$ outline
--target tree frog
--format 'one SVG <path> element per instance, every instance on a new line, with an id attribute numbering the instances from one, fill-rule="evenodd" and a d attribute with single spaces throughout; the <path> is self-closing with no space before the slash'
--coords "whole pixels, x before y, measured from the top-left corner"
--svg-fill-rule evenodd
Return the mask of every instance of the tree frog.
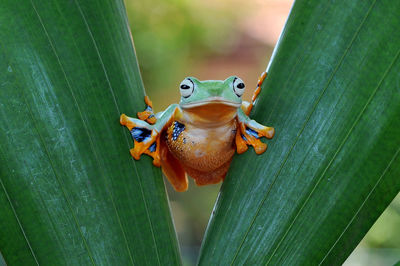
<path id="1" fill-rule="evenodd" d="M 245 88 L 245 83 L 238 77 L 232 76 L 224 80 L 211 80 L 201 81 L 193 77 L 186 77 L 179 86 L 181 97 L 180 103 L 171 105 L 164 111 L 154 115 L 152 103 L 146 95 L 145 102 L 147 107 L 144 111 L 137 114 L 139 119 L 129 117 L 124 114 L 120 115 L 120 123 L 129 129 L 134 141 L 134 148 L 129 151 L 135 160 L 139 160 L 142 153 L 149 155 L 153 158 L 153 165 L 161 167 L 163 172 L 176 191 L 185 191 L 188 187 L 187 175 L 193 178 L 197 185 L 216 184 L 224 179 L 236 150 L 240 154 L 248 150 L 248 145 L 252 145 L 257 154 L 263 153 L 267 148 L 267 144 L 260 141 L 261 136 L 271 139 L 274 135 L 274 128 L 262 125 L 249 118 L 249 114 L 260 92 L 260 87 L 266 76 L 265 71 L 259 79 L 251 102 L 241 101 Z"/>

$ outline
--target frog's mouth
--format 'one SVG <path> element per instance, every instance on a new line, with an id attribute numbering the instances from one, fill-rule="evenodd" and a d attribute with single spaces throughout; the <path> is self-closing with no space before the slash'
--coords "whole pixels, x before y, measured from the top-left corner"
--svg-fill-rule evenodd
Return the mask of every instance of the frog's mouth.
<path id="1" fill-rule="evenodd" d="M 229 106 L 233 107 L 238 108 L 241 106 L 241 103 L 234 102 L 230 101 L 227 100 L 222 97 L 211 97 L 204 100 L 194 102 L 190 103 L 181 104 L 181 107 L 184 109 L 188 109 L 192 108 L 197 107 L 208 105 L 220 105 Z"/>

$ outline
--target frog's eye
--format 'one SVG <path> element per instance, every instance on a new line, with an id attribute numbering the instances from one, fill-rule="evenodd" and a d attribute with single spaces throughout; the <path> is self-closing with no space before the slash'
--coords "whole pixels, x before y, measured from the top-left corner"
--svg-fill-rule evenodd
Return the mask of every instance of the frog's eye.
<path id="1" fill-rule="evenodd" d="M 241 97 L 243 94 L 245 89 L 245 85 L 243 81 L 239 78 L 236 77 L 233 82 L 233 89 L 235 93 L 238 97 Z"/>
<path id="2" fill-rule="evenodd" d="M 182 96 L 182 97 L 187 98 L 192 95 L 192 94 L 194 90 L 194 85 L 192 81 L 188 78 L 187 78 L 183 80 L 180 85 L 180 92 Z"/>

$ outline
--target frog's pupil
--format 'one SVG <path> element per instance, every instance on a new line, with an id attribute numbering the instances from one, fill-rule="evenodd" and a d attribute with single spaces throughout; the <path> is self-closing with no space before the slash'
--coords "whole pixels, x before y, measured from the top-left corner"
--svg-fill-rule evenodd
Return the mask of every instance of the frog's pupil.
<path id="1" fill-rule="evenodd" d="M 242 89 L 246 86 L 245 85 L 244 83 L 239 83 L 237 86 L 237 88 Z"/>
<path id="2" fill-rule="evenodd" d="M 179 87 L 182 89 L 188 89 L 191 87 L 189 86 L 184 84 Z"/>

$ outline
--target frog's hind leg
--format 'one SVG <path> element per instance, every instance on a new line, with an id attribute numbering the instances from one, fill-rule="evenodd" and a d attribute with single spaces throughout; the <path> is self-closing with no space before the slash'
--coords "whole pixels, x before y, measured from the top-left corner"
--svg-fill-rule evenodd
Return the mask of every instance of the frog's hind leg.
<path id="1" fill-rule="evenodd" d="M 165 143 L 166 142 L 161 141 L 160 151 L 162 171 L 168 180 L 172 185 L 176 191 L 181 192 L 186 191 L 188 187 L 188 180 L 185 171 L 182 166 L 180 162 L 169 152 L 168 148 Z"/>
<path id="2" fill-rule="evenodd" d="M 246 115 L 249 115 L 261 91 L 261 86 L 263 82 L 267 76 L 267 72 L 263 72 L 260 76 L 258 80 L 256 88 L 253 94 L 252 99 L 250 103 L 245 101 L 242 104 L 242 109 Z"/>
<path id="3" fill-rule="evenodd" d="M 134 141 L 134 147 L 130 151 L 131 155 L 137 160 L 139 160 L 142 153 L 149 155 L 153 158 L 153 165 L 160 167 L 159 166 L 161 165 L 160 160 L 160 135 L 157 131 L 153 130 L 151 125 L 150 125 L 144 121 L 126 116 L 125 114 L 122 114 L 120 118 L 120 123 L 128 128 Z"/>
<path id="4" fill-rule="evenodd" d="M 152 124 L 156 123 L 157 120 L 153 112 L 153 109 L 152 102 L 148 96 L 145 96 L 145 102 L 147 106 L 145 110 L 143 112 L 139 112 L 137 113 L 137 117 L 141 120 L 146 121 L 150 124 Z"/>

